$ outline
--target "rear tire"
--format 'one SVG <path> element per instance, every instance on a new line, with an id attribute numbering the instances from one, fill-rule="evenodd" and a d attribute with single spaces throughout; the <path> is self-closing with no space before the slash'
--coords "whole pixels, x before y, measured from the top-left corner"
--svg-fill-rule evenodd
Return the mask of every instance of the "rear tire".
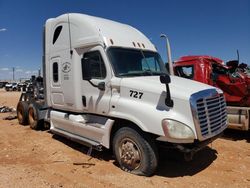
<path id="1" fill-rule="evenodd" d="M 146 176 L 150 176 L 156 171 L 158 164 L 158 152 L 155 145 L 154 141 L 151 138 L 144 136 L 132 128 L 126 127 L 123 128 L 119 129 L 115 134 L 113 141 L 113 152 L 115 155 L 116 159 L 120 166 L 122 170 L 129 172 L 133 174 Z"/>
<path id="2" fill-rule="evenodd" d="M 43 120 L 39 120 L 39 105 L 38 105 L 34 103 L 33 103 L 29 105 L 28 116 L 28 118 L 30 126 L 31 129 L 38 130 L 42 128 Z"/>
<path id="3" fill-rule="evenodd" d="M 28 125 L 28 103 L 24 101 L 19 101 L 17 107 L 17 116 L 19 124 L 24 125 Z"/>

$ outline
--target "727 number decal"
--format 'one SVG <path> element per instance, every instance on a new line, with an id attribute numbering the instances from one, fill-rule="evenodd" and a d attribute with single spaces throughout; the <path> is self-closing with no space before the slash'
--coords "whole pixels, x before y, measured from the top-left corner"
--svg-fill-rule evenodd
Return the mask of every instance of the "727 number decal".
<path id="1" fill-rule="evenodd" d="M 130 90 L 130 97 L 141 99 L 143 95 L 143 94 L 144 93 L 140 92 L 134 90 Z"/>

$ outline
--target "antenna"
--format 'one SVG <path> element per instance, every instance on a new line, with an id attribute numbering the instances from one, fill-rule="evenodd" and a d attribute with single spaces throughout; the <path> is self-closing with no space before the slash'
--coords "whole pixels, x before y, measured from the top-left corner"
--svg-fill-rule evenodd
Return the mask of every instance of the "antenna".
<path id="1" fill-rule="evenodd" d="M 70 50 L 70 54 L 72 58 L 73 51 L 72 48 L 71 35 L 70 20 L 69 17 L 69 13 L 67 14 L 68 16 L 68 22 L 69 32 L 69 36 Z"/>
<path id="2" fill-rule="evenodd" d="M 237 48 L 237 57 L 238 63 L 240 63 L 239 60 L 239 50 Z"/>

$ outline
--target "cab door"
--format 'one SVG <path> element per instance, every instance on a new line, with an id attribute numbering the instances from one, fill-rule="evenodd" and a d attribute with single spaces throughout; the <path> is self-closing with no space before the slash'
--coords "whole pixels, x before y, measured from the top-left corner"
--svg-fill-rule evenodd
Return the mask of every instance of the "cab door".
<path id="1" fill-rule="evenodd" d="M 109 64 L 105 53 L 102 47 L 98 46 L 91 49 L 83 54 L 81 59 L 82 77 L 82 82 L 81 86 L 82 92 L 82 102 L 84 111 L 91 113 L 104 115 L 108 113 L 110 109 L 111 92 L 110 83 L 111 76 Z"/>

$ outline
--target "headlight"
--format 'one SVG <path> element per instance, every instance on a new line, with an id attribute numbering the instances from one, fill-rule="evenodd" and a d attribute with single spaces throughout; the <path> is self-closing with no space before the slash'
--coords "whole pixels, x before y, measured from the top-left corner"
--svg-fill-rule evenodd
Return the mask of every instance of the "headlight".
<path id="1" fill-rule="evenodd" d="M 162 127 L 165 134 L 165 136 L 176 139 L 194 139 L 195 137 L 195 136 L 191 128 L 184 124 L 180 122 L 174 120 L 164 119 L 162 122 Z"/>

